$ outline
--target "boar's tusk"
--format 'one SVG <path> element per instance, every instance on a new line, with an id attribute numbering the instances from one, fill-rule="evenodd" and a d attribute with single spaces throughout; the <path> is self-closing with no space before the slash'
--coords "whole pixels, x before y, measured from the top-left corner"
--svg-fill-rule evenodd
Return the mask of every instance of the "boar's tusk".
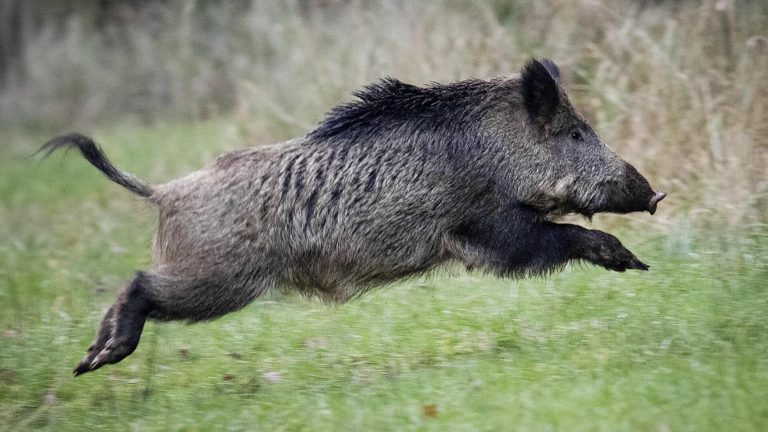
<path id="1" fill-rule="evenodd" d="M 663 192 L 656 192 L 656 193 L 651 199 L 649 205 L 649 212 L 652 216 L 656 211 L 658 202 L 659 202 L 665 198 L 667 194 Z"/>

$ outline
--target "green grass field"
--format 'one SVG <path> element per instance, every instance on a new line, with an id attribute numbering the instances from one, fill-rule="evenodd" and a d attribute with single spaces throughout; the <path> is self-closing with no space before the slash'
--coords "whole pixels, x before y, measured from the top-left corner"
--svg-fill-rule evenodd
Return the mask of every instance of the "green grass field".
<path id="1" fill-rule="evenodd" d="M 0 430 L 114 430 L 436 430 L 496 431 L 501 430 L 655 430 L 763 430 L 768 422 L 768 275 L 766 227 L 701 230 L 664 215 L 664 204 L 658 216 L 596 217 L 595 226 L 609 219 L 624 243 L 653 268 L 651 272 L 618 274 L 587 266 L 570 268 L 551 278 L 519 281 L 501 280 L 451 267 L 430 277 L 406 281 L 342 306 L 329 306 L 303 298 L 272 296 L 214 322 L 193 325 L 148 323 L 138 350 L 123 362 L 76 379 L 70 373 L 91 340 L 100 317 L 133 270 L 149 267 L 151 238 L 156 218 L 153 209 L 108 181 L 76 154 L 56 155 L 42 162 L 27 157 L 47 136 L 17 132 L 3 134 L 0 152 Z M 95 135 L 116 164 L 156 183 L 199 167 L 218 152 L 240 144 L 225 126 L 205 124 L 194 126 L 118 127 Z"/>

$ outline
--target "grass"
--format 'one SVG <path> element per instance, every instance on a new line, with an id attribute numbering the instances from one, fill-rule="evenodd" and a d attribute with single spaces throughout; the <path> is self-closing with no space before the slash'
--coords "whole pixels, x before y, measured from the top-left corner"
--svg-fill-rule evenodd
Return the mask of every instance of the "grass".
<path id="1" fill-rule="evenodd" d="M 684 220 L 668 219 L 664 229 L 653 228 L 655 218 L 639 215 L 617 229 L 625 244 L 653 267 L 651 272 L 617 274 L 590 267 L 573 267 L 551 278 L 517 281 L 495 279 L 453 268 L 428 278 L 407 281 L 337 308 L 298 298 L 273 296 L 214 322 L 192 325 L 148 323 L 138 351 L 121 363 L 75 379 L 70 372 L 91 340 L 98 320 L 132 270 L 149 266 L 154 210 L 107 181 L 77 155 L 56 156 L 43 162 L 25 158 L 46 136 L 9 131 L 1 138 L 10 144 L 0 153 L 0 236 L 0 429 L 15 430 L 318 430 L 761 430 L 768 421 L 768 270 L 764 227 L 693 235 Z M 194 125 L 121 126 L 95 133 L 117 165 L 156 182 L 190 171 L 219 151 L 238 145 L 229 128 L 218 122 Z"/>

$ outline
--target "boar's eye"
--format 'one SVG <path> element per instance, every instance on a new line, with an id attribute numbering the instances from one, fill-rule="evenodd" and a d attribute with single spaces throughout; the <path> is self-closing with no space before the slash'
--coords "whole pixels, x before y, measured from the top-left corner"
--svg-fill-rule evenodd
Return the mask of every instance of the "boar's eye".
<path id="1" fill-rule="evenodd" d="M 570 137 L 574 140 L 578 141 L 582 141 L 583 139 L 582 134 L 577 130 L 575 130 L 570 133 Z"/>

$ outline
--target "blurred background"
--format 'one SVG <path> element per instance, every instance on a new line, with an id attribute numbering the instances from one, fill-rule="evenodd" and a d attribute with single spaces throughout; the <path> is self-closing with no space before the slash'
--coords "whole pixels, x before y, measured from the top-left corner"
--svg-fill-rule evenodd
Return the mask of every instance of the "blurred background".
<path id="1" fill-rule="evenodd" d="M 350 99 L 350 92 L 387 74 L 414 84 L 515 74 L 529 57 L 549 56 L 561 66 L 574 103 L 591 119 L 606 141 L 649 176 L 655 186 L 673 193 L 664 205 L 666 215 L 685 213 L 696 220 L 717 213 L 729 224 L 765 223 L 768 188 L 768 7 L 764 1 L 535 1 L 427 2 L 346 0 L 240 1 L 109 0 L 81 1 L 4 0 L 0 5 L 0 115 L 3 128 L 31 128 L 55 131 L 74 129 L 89 131 L 117 123 L 199 122 L 213 119 L 237 128 L 237 135 L 222 143 L 223 149 L 287 139 L 310 131 L 329 107 Z M 166 146 L 156 146 L 153 154 L 161 159 Z"/>
<path id="2" fill-rule="evenodd" d="M 484 1 L 242 0 L 0 0 L 0 430 L 121 428 L 167 430 L 508 430 L 510 423 L 523 430 L 762 430 L 768 419 L 768 2 L 755 0 L 488 0 Z M 571 100 L 611 147 L 640 170 L 655 188 L 670 193 L 655 215 L 598 215 L 590 226 L 610 230 L 653 269 L 647 273 L 615 274 L 580 265 L 547 279 L 504 281 L 457 269 L 397 285 L 339 308 L 288 298 L 271 298 L 208 325 L 148 324 L 138 351 L 122 363 L 73 381 L 70 371 L 90 342 L 96 324 L 132 271 L 149 266 L 155 210 L 108 181 L 77 155 L 57 155 L 43 162 L 29 156 L 52 135 L 73 130 L 94 136 L 117 166 L 158 184 L 199 168 L 218 155 L 237 148 L 281 141 L 310 132 L 330 107 L 352 99 L 351 91 L 387 75 L 414 84 L 513 75 L 532 57 L 550 57 L 560 66 Z"/>

